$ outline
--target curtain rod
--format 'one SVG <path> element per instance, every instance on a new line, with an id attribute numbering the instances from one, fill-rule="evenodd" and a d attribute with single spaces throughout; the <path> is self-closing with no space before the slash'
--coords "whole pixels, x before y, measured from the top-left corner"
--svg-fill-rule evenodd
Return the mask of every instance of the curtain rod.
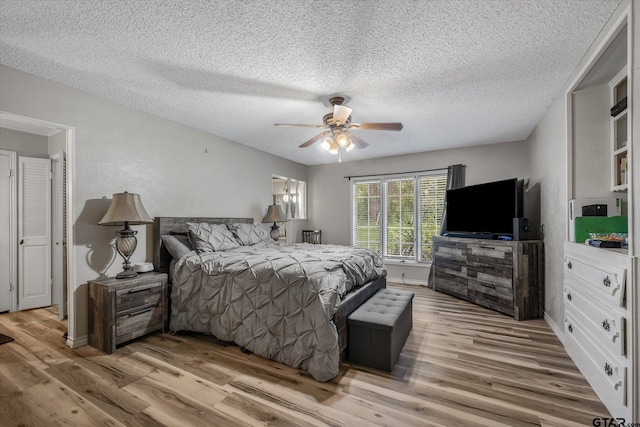
<path id="1" fill-rule="evenodd" d="M 372 177 L 382 176 L 397 175 L 409 174 L 413 173 L 432 172 L 437 171 L 448 170 L 451 166 L 442 168 L 437 168 L 422 170 L 391 173 L 374 174 L 362 175 L 348 176 L 344 176 L 345 179 L 359 178 Z M 466 167 L 466 165 L 462 165 L 460 166 Z"/>

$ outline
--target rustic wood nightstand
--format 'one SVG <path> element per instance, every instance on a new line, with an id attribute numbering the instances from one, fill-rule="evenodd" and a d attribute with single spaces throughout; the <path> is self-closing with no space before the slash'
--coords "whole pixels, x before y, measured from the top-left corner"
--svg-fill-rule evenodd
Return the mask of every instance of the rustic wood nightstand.
<path id="1" fill-rule="evenodd" d="M 115 351 L 116 346 L 155 331 L 165 332 L 168 324 L 168 277 L 166 273 L 149 272 L 138 274 L 135 278 L 125 279 L 112 278 L 89 281 L 89 345 L 110 354 Z"/>

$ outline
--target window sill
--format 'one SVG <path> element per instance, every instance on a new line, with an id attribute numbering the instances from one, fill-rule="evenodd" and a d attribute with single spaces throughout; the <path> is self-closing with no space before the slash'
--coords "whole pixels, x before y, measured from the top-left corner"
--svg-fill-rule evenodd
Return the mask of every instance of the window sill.
<path id="1" fill-rule="evenodd" d="M 404 262 L 400 260 L 397 260 L 383 259 L 383 264 L 388 265 L 406 266 L 415 267 L 429 267 L 432 263 L 431 261 L 415 262 L 417 261 L 411 260 L 405 260 Z"/>

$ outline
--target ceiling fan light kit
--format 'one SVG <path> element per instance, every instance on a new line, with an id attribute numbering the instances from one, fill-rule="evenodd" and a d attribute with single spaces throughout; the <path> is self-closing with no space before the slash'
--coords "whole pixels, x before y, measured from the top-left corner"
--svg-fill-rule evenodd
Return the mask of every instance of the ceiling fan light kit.
<path id="1" fill-rule="evenodd" d="M 351 151 L 355 147 L 360 149 L 365 148 L 370 145 L 356 135 L 351 132 L 351 130 L 374 130 L 397 131 L 402 130 L 403 126 L 401 122 L 379 123 L 351 123 L 351 114 L 353 109 L 343 104 L 345 98 L 341 96 L 333 96 L 328 100 L 334 108 L 333 113 L 326 114 L 323 118 L 323 125 L 295 124 L 275 124 L 275 126 L 283 126 L 314 127 L 328 129 L 310 139 L 299 146 L 301 148 L 307 148 L 322 138 L 321 148 L 331 154 L 339 154 L 341 148 L 347 152 Z M 341 161 L 341 155 L 338 160 Z"/>

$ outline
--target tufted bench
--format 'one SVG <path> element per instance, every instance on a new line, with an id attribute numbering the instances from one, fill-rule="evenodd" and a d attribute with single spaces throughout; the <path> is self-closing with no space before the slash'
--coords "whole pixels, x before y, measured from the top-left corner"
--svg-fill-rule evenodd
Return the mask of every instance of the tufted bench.
<path id="1" fill-rule="evenodd" d="M 412 327 L 412 301 L 414 294 L 410 292 L 390 289 L 381 289 L 348 317 L 348 357 L 351 362 L 362 365 L 388 371 L 392 371 Z"/>

